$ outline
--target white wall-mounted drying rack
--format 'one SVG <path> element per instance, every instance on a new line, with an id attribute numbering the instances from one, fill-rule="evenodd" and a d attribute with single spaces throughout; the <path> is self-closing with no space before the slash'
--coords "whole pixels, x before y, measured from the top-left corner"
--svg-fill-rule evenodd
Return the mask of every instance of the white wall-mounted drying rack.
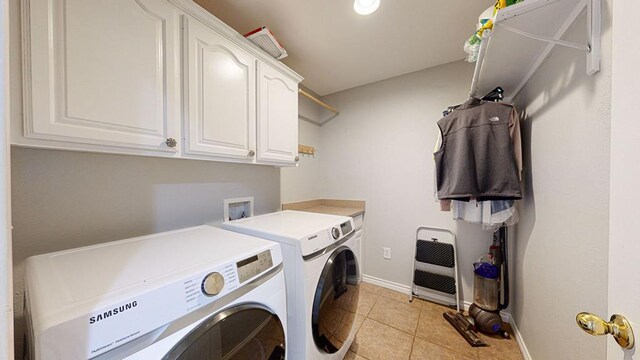
<path id="1" fill-rule="evenodd" d="M 471 97 L 481 97 L 499 86 L 503 88 L 505 93 L 505 100 L 510 101 L 514 98 L 544 61 L 556 45 L 563 46 L 586 52 L 586 73 L 591 76 L 600 70 L 601 46 L 601 0 L 526 0 L 497 11 L 493 31 L 485 31 L 480 48 L 470 91 Z M 587 14 L 587 44 L 583 44 L 562 40 L 564 34 L 586 8 Z"/>

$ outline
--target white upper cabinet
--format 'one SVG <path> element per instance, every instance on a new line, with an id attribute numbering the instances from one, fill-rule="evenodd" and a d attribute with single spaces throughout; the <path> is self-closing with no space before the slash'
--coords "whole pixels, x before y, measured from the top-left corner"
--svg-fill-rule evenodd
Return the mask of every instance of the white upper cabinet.
<path id="1" fill-rule="evenodd" d="M 195 19 L 183 15 L 185 83 L 185 101 L 187 105 L 185 116 L 185 153 L 191 155 L 210 156 L 235 159 L 239 161 L 253 162 L 255 158 L 256 140 L 256 73 L 255 68 L 256 58 L 222 36 L 217 32 Z"/>
<path id="2" fill-rule="evenodd" d="M 43 140 L 44 147 L 63 147 L 71 142 L 70 148 L 83 149 L 77 144 L 104 146 L 104 151 L 121 152 L 143 150 L 147 153 L 169 155 L 176 154 L 175 140 L 179 140 L 180 107 L 179 36 L 179 13 L 175 7 L 164 1 L 148 0 L 110 1 L 86 0 L 28 0 L 23 3 L 25 7 L 25 113 L 23 138 Z"/>
<path id="3" fill-rule="evenodd" d="M 11 143 L 18 146 L 156 156 L 194 158 L 206 160 L 269 164 L 283 166 L 295 164 L 297 153 L 297 90 L 301 77 L 190 0 L 22 0 L 23 21 L 24 119 L 15 118 L 11 128 Z"/>
<path id="4" fill-rule="evenodd" d="M 284 165 L 293 164 L 298 160 L 298 83 L 289 78 L 265 63 L 258 62 L 258 71 L 258 162 Z"/>

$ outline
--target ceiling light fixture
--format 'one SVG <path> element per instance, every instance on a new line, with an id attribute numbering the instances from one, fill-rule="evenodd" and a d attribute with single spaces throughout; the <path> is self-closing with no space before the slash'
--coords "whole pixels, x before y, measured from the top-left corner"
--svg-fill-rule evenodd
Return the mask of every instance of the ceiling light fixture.
<path id="1" fill-rule="evenodd" d="M 380 4 L 380 0 L 355 0 L 354 3 L 354 9 L 358 14 L 363 15 L 368 15 L 376 11 L 378 8 Z"/>

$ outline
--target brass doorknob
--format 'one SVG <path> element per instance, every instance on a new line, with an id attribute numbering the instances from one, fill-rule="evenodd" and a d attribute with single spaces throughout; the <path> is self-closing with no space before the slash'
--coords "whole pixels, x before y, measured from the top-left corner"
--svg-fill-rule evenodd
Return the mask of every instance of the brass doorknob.
<path id="1" fill-rule="evenodd" d="M 610 321 L 608 322 L 593 314 L 586 312 L 581 312 L 576 317 L 576 321 L 579 327 L 584 331 L 592 335 L 601 335 L 612 334 L 617 343 L 624 349 L 630 349 L 634 347 L 634 336 L 631 325 L 624 316 L 616 314 L 612 315 Z"/>

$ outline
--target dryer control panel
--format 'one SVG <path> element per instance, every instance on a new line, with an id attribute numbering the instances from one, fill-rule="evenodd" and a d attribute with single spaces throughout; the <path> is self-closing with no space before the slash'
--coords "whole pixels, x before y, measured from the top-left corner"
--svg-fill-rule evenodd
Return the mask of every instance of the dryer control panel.
<path id="1" fill-rule="evenodd" d="M 272 253 L 268 250 L 253 256 L 237 262 L 238 274 L 239 279 L 240 283 L 243 283 L 249 279 L 269 269 L 273 266 L 273 260 L 271 254 Z"/>

